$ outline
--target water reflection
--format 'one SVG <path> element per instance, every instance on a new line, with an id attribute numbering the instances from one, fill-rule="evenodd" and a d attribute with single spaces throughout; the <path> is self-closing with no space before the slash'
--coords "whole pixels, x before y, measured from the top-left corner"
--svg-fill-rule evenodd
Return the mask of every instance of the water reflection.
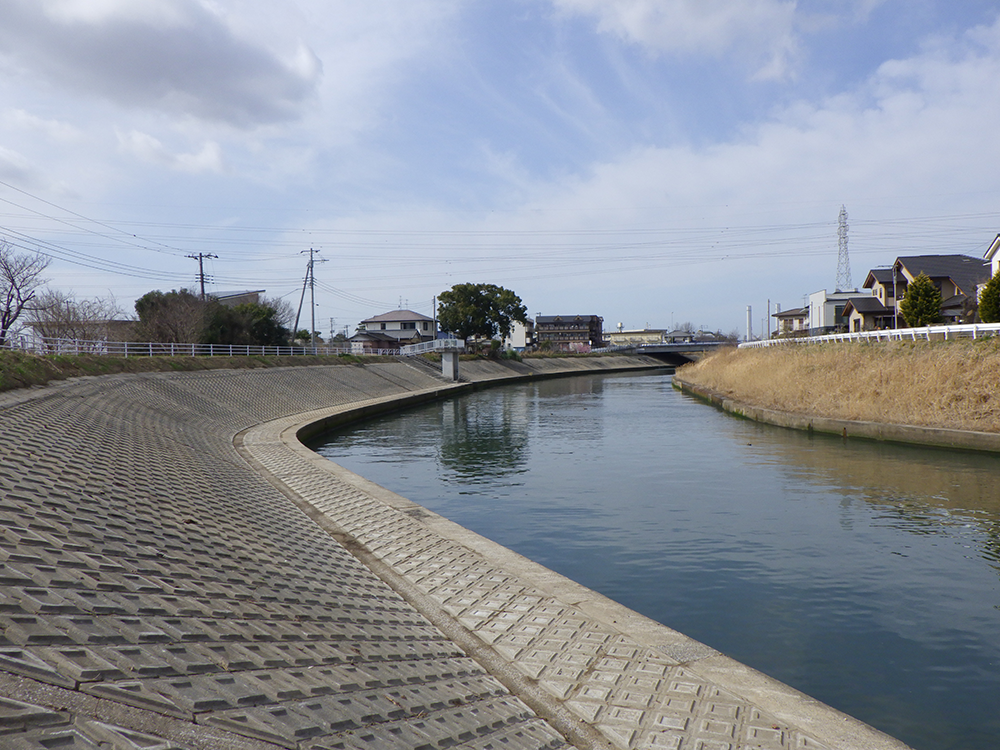
<path id="1" fill-rule="evenodd" d="M 1000 573 L 1000 461 L 996 456 L 965 451 L 933 450 L 915 447 L 781 431 L 763 427 L 757 431 L 757 459 L 783 464 L 791 479 L 823 487 L 852 501 L 862 500 L 873 508 L 872 521 L 915 535 L 939 535 L 968 540 L 988 563 Z"/>
<path id="2" fill-rule="evenodd" d="M 735 419 L 673 390 L 665 376 L 592 376 L 489 390 L 364 425 L 334 439 L 320 451 L 349 468 L 535 560 L 921 748 L 979 749 L 1000 738 L 1000 578 L 998 574 L 1000 511 L 1000 462 L 992 456 L 812 436 Z"/>
<path id="3" fill-rule="evenodd" d="M 524 472 L 529 445 L 528 427 L 531 411 L 526 393 L 504 392 L 495 401 L 460 399 L 442 404 L 439 432 L 429 437 L 440 446 L 438 456 L 442 468 L 454 473 L 453 479 L 474 484 L 489 483 Z"/>

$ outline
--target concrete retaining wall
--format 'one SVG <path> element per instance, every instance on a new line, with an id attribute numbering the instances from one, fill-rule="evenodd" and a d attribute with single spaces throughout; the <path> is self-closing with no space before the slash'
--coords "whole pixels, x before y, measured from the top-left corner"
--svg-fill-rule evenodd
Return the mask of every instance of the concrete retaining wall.
<path id="1" fill-rule="evenodd" d="M 674 387 L 708 402 L 731 414 L 756 421 L 782 427 L 839 436 L 947 448 L 993 452 L 1000 452 L 1000 434 L 875 422 L 827 418 L 768 409 L 737 401 L 717 392 L 686 381 L 680 376 L 675 375 L 673 379 Z"/>

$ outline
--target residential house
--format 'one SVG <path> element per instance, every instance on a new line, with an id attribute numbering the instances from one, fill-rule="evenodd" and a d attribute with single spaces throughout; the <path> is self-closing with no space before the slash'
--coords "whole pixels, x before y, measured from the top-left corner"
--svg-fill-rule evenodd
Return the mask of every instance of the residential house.
<path id="1" fill-rule="evenodd" d="M 803 336 L 808 333 L 809 323 L 809 307 L 800 307 L 777 312 L 772 315 L 775 320 L 775 326 L 776 336 L 780 337 Z"/>
<path id="2" fill-rule="evenodd" d="M 901 302 L 910 283 L 923 272 L 940 292 L 942 298 L 941 317 L 945 323 L 971 322 L 975 318 L 977 306 L 978 287 L 988 281 L 990 274 L 990 261 L 963 255 L 924 255 L 898 257 L 895 262 L 897 300 Z M 904 324 L 900 315 L 900 325 Z"/>
<path id="3" fill-rule="evenodd" d="M 1000 233 L 994 239 L 984 256 L 985 260 L 990 263 L 990 277 L 994 276 L 1000 272 Z"/>
<path id="4" fill-rule="evenodd" d="M 437 337 L 437 327 L 434 319 L 410 310 L 397 310 L 372 317 L 361 322 L 356 334 L 349 339 L 353 352 L 368 352 L 382 350 L 400 350 L 402 346 L 432 340 Z"/>
<path id="5" fill-rule="evenodd" d="M 526 323 L 522 323 L 518 321 L 513 321 L 511 329 L 510 335 L 504 339 L 503 344 L 505 349 L 513 349 L 517 351 L 524 351 L 531 348 L 534 345 L 535 329 L 534 321 L 528 319 Z"/>
<path id="6" fill-rule="evenodd" d="M 895 307 L 887 307 L 878 299 L 874 297 L 851 298 L 844 306 L 843 316 L 847 323 L 847 330 L 852 333 L 866 331 L 888 329 L 894 328 L 896 312 Z"/>
<path id="7" fill-rule="evenodd" d="M 848 320 L 844 316 L 844 311 L 848 302 L 853 299 L 871 298 L 871 290 L 838 291 L 830 293 L 825 290 L 820 290 L 809 295 L 808 330 L 810 335 L 821 335 L 848 330 Z"/>
<path id="8" fill-rule="evenodd" d="M 603 317 L 595 315 L 556 315 L 554 316 L 537 316 L 535 322 L 536 344 L 540 346 L 547 345 L 558 351 L 567 351 L 586 352 L 604 346 L 603 335 Z"/>
<path id="9" fill-rule="evenodd" d="M 877 268 L 869 271 L 862 288 L 871 289 L 871 295 L 887 308 L 894 308 L 899 295 L 898 291 L 906 287 L 897 279 L 899 272 L 893 268 Z"/>

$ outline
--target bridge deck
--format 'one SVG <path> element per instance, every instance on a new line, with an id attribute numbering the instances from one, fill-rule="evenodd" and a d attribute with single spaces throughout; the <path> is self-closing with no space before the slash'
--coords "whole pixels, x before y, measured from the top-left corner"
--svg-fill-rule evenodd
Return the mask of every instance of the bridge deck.
<path id="1" fill-rule="evenodd" d="M 0 429 L 4 435 L 0 495 L 3 571 L 0 583 L 0 745 L 20 749 L 60 746 L 76 748 L 502 748 L 621 747 L 900 748 L 898 743 L 807 698 L 318 458 L 293 439 L 301 427 L 362 407 L 373 410 L 402 398 L 426 398 L 450 387 L 432 374 L 401 362 L 359 367 L 339 366 L 93 378 L 0 396 Z M 470 363 L 463 376 L 481 382 L 521 375 L 610 370 L 622 361 L 609 358 L 510 365 Z"/>

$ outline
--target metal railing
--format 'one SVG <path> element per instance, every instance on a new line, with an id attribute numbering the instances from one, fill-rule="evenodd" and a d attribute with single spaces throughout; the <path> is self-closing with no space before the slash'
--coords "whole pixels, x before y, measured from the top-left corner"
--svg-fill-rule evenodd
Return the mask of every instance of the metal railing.
<path id="1" fill-rule="evenodd" d="M 1000 323 L 980 324 L 969 324 L 929 326 L 918 328 L 912 328 L 881 330 L 850 333 L 837 333 L 818 336 L 793 337 L 785 337 L 741 343 L 738 348 L 762 348 L 772 346 L 792 344 L 834 342 L 944 340 L 987 337 L 1000 335 Z"/>
<path id="2" fill-rule="evenodd" d="M 436 339 L 420 343 L 402 346 L 398 352 L 405 356 L 415 356 L 421 354 L 438 351 L 464 351 L 465 347 L 465 342 L 461 340 L 453 338 L 446 339 Z"/>
<path id="3" fill-rule="evenodd" d="M 89 354 L 130 357 L 173 356 L 199 356 L 218 357 L 247 356 L 328 356 L 346 354 L 391 355 L 398 354 L 397 350 L 353 351 L 350 347 L 336 346 L 289 346 L 285 347 L 219 344 L 202 344 L 147 342 L 121 342 L 23 336 L 10 336 L 0 349 L 16 350 L 41 355 L 80 355 Z"/>

